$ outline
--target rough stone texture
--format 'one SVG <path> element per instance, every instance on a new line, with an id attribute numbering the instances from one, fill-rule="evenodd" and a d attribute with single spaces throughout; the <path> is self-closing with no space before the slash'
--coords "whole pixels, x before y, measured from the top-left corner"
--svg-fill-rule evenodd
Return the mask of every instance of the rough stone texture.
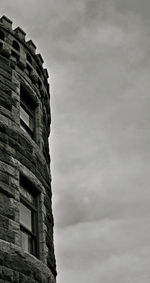
<path id="1" fill-rule="evenodd" d="M 15 246 L 15 245 L 8 243 L 2 240 L 0 240 L 0 280 L 4 280 L 4 282 L 10 282 L 23 283 L 27 282 L 34 283 L 53 283 L 55 282 L 55 278 L 54 276 L 48 267 L 39 260 L 27 253 L 24 253 L 20 248 Z"/>
<path id="2" fill-rule="evenodd" d="M 55 282 L 56 272 L 56 265 L 54 253 L 53 238 L 53 220 L 51 198 L 51 187 L 50 162 L 48 139 L 51 119 L 49 101 L 49 85 L 47 81 L 48 75 L 46 70 L 42 68 L 43 60 L 41 56 L 35 54 L 36 48 L 32 41 L 25 42 L 25 33 L 19 28 L 12 30 L 12 22 L 6 17 L 0 18 L 0 29 L 4 34 L 4 40 L 0 39 L 0 282 L 38 282 L 40 283 Z M 39 244 L 40 254 L 39 259 L 26 253 L 24 253 L 20 246 L 19 202 L 20 198 L 19 193 L 19 179 L 20 173 L 24 174 L 34 185 L 40 194 L 39 221 Z M 35 140 L 31 139 L 20 127 L 20 89 L 21 83 L 25 87 L 36 107 L 35 113 L 36 117 L 36 136 Z M 13 44 L 14 39 L 19 45 L 20 51 L 14 49 Z"/>

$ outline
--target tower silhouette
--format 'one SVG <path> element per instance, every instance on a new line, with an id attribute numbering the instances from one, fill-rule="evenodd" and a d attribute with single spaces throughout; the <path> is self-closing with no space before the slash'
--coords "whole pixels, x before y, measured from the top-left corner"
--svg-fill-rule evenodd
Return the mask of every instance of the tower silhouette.
<path id="1" fill-rule="evenodd" d="M 19 27 L 12 29 L 12 21 L 5 16 L 0 18 L 0 282 L 5 282 L 54 283 L 56 280 L 56 267 L 53 240 L 53 219 L 51 201 L 51 187 L 50 160 L 48 139 L 50 132 L 50 124 L 51 120 L 50 109 L 50 99 L 48 79 L 48 74 L 47 70 L 43 68 L 43 60 L 40 54 L 36 54 L 36 47 L 32 40 L 26 41 L 25 36 L 25 32 Z"/>

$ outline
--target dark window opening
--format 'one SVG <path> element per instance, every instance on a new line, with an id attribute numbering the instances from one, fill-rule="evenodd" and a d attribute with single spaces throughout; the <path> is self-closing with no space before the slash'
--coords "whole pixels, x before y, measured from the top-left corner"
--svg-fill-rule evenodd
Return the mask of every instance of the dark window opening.
<path id="1" fill-rule="evenodd" d="M 26 132 L 33 138 L 34 126 L 34 118 L 32 114 L 30 113 L 29 112 L 25 105 L 22 102 L 20 105 L 20 124 L 22 129 Z"/>
<path id="2" fill-rule="evenodd" d="M 32 101 L 27 90 L 21 85 L 20 94 L 20 127 L 33 139 L 35 139 L 35 106 Z"/>
<path id="3" fill-rule="evenodd" d="M 19 52 L 20 51 L 20 47 L 17 41 L 13 40 L 12 45 L 12 46 L 15 50 Z"/>
<path id="4" fill-rule="evenodd" d="M 32 64 L 32 59 L 29 53 L 27 53 L 26 57 L 28 62 L 31 64 Z"/>
<path id="5" fill-rule="evenodd" d="M 4 32 L 0 31 L 0 39 L 4 41 L 5 36 Z"/>
<path id="6" fill-rule="evenodd" d="M 20 176 L 20 226 L 21 246 L 24 251 L 28 252 L 33 255 L 38 256 L 37 240 L 38 232 L 37 225 L 38 221 L 37 212 L 37 195 L 32 193 L 33 189 L 33 188 L 31 184 L 24 179 L 24 177 Z"/>
<path id="7" fill-rule="evenodd" d="M 4 43 L 0 42 L 0 51 L 3 47 L 3 44 Z"/>

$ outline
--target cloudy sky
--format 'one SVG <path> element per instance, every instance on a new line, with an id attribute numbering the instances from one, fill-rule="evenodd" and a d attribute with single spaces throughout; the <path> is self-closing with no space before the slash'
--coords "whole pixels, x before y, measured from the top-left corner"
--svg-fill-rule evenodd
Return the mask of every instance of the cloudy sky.
<path id="1" fill-rule="evenodd" d="M 150 151 L 150 0 L 144 0 L 20 0 L 0 0 L 0 6 L 1 15 L 5 14 L 13 20 L 15 26 L 21 26 L 27 33 L 27 39 L 31 38 L 38 47 L 38 51 L 42 54 L 50 75 L 51 91 L 52 125 L 50 144 L 52 160 L 51 164 L 53 180 L 53 208 L 55 219 L 55 245 L 58 275 L 57 283 L 150 283 Z"/>

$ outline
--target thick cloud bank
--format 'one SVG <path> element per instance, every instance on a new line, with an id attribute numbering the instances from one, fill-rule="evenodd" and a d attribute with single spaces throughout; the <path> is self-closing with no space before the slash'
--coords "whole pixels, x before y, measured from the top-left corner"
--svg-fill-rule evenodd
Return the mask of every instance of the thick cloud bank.
<path id="1" fill-rule="evenodd" d="M 37 45 L 44 58 L 50 74 L 51 88 L 52 123 L 51 140 L 50 138 L 52 160 L 51 164 L 53 181 L 53 202 L 55 221 L 55 241 L 58 270 L 58 283 L 149 283 L 150 279 L 150 184 L 149 174 L 150 170 L 150 58 L 150 2 L 146 0 L 101 0 L 84 0 L 80 1 L 70 0 L 53 1 L 21 0 L 5 0 L 0 3 L 1 12 L 11 18 L 16 24 L 22 27 Z"/>

